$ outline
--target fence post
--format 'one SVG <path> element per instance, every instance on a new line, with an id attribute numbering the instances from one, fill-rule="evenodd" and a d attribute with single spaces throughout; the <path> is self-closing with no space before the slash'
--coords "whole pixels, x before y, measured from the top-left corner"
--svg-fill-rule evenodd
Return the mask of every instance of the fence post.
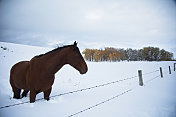
<path id="1" fill-rule="evenodd" d="M 142 70 L 138 70 L 139 81 L 139 85 L 142 86 L 143 86 L 143 82 L 142 75 Z"/>
<path id="2" fill-rule="evenodd" d="M 169 65 L 169 74 L 171 74 L 171 69 Z"/>
<path id="3" fill-rule="evenodd" d="M 176 62 L 175 64 L 174 62 L 174 72 L 175 70 Z"/>
<path id="4" fill-rule="evenodd" d="M 163 77 L 162 66 L 161 68 L 160 66 L 160 73 L 162 79 Z"/>

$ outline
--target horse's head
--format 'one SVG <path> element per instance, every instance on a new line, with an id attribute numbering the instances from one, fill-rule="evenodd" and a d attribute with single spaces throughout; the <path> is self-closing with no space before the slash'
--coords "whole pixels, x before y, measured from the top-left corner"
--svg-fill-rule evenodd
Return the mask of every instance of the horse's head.
<path id="1" fill-rule="evenodd" d="M 79 74 L 85 74 L 88 70 L 88 68 L 86 62 L 85 63 L 84 59 L 81 54 L 78 47 L 77 46 L 76 40 L 73 45 L 74 46 L 70 46 L 70 52 L 67 58 L 67 63 L 71 65 L 73 67 L 81 73 Z"/>

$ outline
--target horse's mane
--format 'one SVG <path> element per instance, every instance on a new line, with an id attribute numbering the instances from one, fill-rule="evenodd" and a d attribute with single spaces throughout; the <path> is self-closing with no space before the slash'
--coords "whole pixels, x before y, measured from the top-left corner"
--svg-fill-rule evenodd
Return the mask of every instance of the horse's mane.
<path id="1" fill-rule="evenodd" d="M 73 46 L 74 45 L 64 45 L 66 46 L 58 47 L 50 51 L 45 53 L 46 54 L 41 54 L 34 57 L 41 57 L 45 55 L 50 54 L 54 52 L 59 51 L 65 48 Z"/>

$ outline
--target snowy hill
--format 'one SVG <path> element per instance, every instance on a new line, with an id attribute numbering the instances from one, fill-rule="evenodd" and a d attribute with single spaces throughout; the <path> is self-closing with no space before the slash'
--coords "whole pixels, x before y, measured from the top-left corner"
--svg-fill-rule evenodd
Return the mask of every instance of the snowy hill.
<path id="1" fill-rule="evenodd" d="M 85 117 L 153 117 L 176 117 L 176 95 L 175 91 L 176 85 L 176 71 L 173 71 L 173 67 L 174 61 L 169 61 L 165 62 L 101 62 L 97 63 L 93 62 L 87 62 L 89 71 L 84 75 L 80 75 L 78 71 L 66 64 L 56 75 L 56 77 L 51 94 L 51 96 L 62 94 L 68 92 L 76 90 L 80 92 L 71 93 L 66 95 L 58 96 L 51 98 L 50 101 L 41 100 L 34 103 L 27 103 L 0 109 L 0 116 L 3 117 L 32 117 L 39 116 L 46 117 L 50 116 L 55 117 L 65 117 L 76 114 L 74 113 L 81 112 L 74 116 Z M 12 91 L 9 82 L 9 72 L 12 66 L 16 63 L 20 61 L 26 60 L 30 60 L 33 56 L 41 54 L 51 50 L 53 48 L 46 48 L 15 44 L 0 42 L 0 107 L 21 103 L 29 101 L 29 95 L 25 98 L 18 100 L 12 98 Z M 144 86 L 139 86 L 137 74 L 138 70 L 142 70 L 143 74 Z M 163 67 L 163 72 L 164 78 L 160 78 L 159 67 Z M 43 98 L 43 93 L 37 94 L 37 99 Z M 169 74 L 168 70 L 168 66 L 171 66 L 171 70 L 172 74 Z M 81 90 L 90 87 L 92 89 Z M 129 90 L 129 92 L 125 92 Z"/>

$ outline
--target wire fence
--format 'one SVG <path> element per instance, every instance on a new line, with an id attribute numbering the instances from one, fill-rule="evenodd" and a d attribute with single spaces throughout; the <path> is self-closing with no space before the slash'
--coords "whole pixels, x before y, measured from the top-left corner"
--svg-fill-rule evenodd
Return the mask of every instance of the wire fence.
<path id="1" fill-rule="evenodd" d="M 81 89 L 72 91 L 59 94 L 51 96 L 49 97 L 52 98 L 62 96 L 76 93 L 84 91 L 93 89 L 97 88 L 102 87 L 113 84 L 125 81 L 132 79 L 138 78 L 138 76 L 134 76 L 132 77 L 126 78 L 119 80 L 114 81 L 102 84 L 96 85 L 94 86 Z M 133 90 L 135 88 L 130 88 L 132 89 L 129 89 L 119 94 L 108 99 L 98 103 L 85 109 L 84 109 L 73 114 L 68 116 L 69 117 L 71 117 L 79 114 L 86 111 L 96 107 L 112 100 L 118 98 L 118 97 L 123 95 Z M 25 101 L 27 102 L 23 102 L 10 105 L 0 107 L 0 109 L 11 107 L 24 104 L 29 103 L 31 102 L 29 101 Z M 146 75 L 152 74 L 158 72 L 158 74 L 160 70 L 156 70 L 142 74 L 143 76 Z M 158 78 L 159 77 L 161 76 L 159 75 L 158 75 L 154 77 L 149 80 L 148 80 L 144 83 L 148 83 Z M 39 101 L 45 99 L 43 98 L 39 98 L 41 99 L 36 99 L 36 101 Z M 169 72 L 167 71 L 165 71 L 164 74 L 167 72 L 168 74 Z M 166 68 L 167 67 L 164 67 L 164 71 Z M 169 68 L 168 66 L 167 68 Z"/>
<path id="2" fill-rule="evenodd" d="M 160 70 L 156 70 L 154 71 L 141 74 L 144 75 L 142 76 L 147 75 L 158 72 Z"/>
<path id="3" fill-rule="evenodd" d="M 137 86 L 134 87 L 129 89 L 115 96 L 103 101 L 96 104 L 92 106 L 86 108 L 82 110 L 68 116 L 68 117 L 72 117 L 82 113 L 89 110 L 101 105 L 112 100 L 117 98 L 135 89 L 136 87 Z M 146 84 L 158 78 L 159 77 L 161 76 L 159 75 L 158 75 L 153 78 L 145 82 Z M 151 72 L 146 73 L 146 75 L 151 74 L 157 72 L 155 71 Z"/>
<path id="4" fill-rule="evenodd" d="M 148 83 L 154 80 L 155 80 L 155 79 L 160 77 L 160 75 L 157 76 L 146 81 L 145 83 Z"/>
<path id="5" fill-rule="evenodd" d="M 62 96 L 66 95 L 80 92 L 88 90 L 93 89 L 100 87 L 102 87 L 113 84 L 124 81 L 136 78 L 137 77 L 139 76 L 134 76 L 132 77 L 123 79 L 110 82 L 98 85 L 97 85 L 90 87 L 81 89 L 68 92 L 63 93 L 56 95 L 50 96 L 50 98 Z M 27 102 L 23 102 L 10 105 L 0 107 L 0 109 L 10 107 L 24 104 L 29 103 L 31 102 L 29 101 L 25 101 Z M 37 99 L 34 101 L 39 101 L 45 99 L 43 98 L 39 98 L 41 99 Z"/>
<path id="6" fill-rule="evenodd" d="M 68 117 L 72 117 L 82 113 L 96 107 L 110 101 L 119 97 L 120 96 L 121 96 L 135 89 L 136 88 L 132 88 L 130 89 L 129 89 L 125 91 L 124 92 L 117 95 L 108 99 L 98 103 L 94 105 L 84 109 L 75 113 L 68 116 Z M 162 75 L 158 75 L 150 79 L 145 82 L 147 84 L 152 81 L 160 77 Z M 154 70 L 156 71 L 148 72 L 141 75 L 144 75 L 142 76 L 151 74 L 161 71 L 159 70 Z M 166 67 L 165 68 L 166 70 Z"/>
<path id="7" fill-rule="evenodd" d="M 79 114 L 83 112 L 91 109 L 103 104 L 112 100 L 119 97 L 120 96 L 121 96 L 133 90 L 134 89 L 131 89 L 127 90 L 115 96 L 103 101 L 96 104 L 85 109 L 80 111 L 68 116 L 69 117 L 71 117 Z"/>

